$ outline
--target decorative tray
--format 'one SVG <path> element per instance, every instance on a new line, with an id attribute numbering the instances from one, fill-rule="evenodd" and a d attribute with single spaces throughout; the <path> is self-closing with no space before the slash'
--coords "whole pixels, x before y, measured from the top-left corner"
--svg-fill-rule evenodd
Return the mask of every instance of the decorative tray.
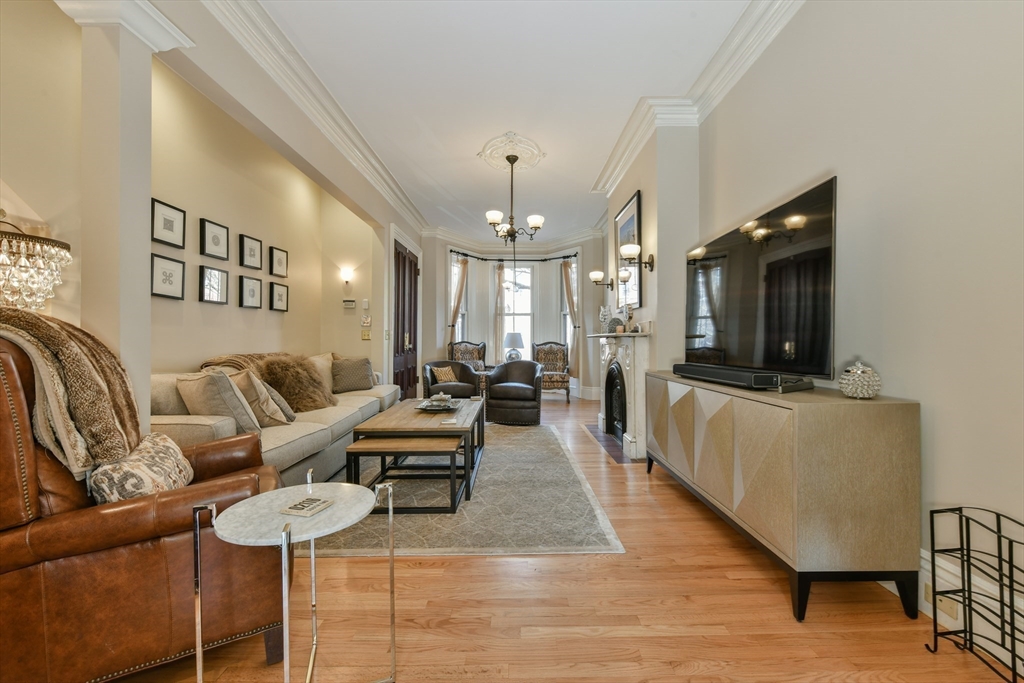
<path id="1" fill-rule="evenodd" d="M 422 401 L 416 408 L 427 412 L 450 412 L 458 410 L 462 403 L 462 399 L 454 399 L 447 405 L 433 403 L 429 400 Z"/>

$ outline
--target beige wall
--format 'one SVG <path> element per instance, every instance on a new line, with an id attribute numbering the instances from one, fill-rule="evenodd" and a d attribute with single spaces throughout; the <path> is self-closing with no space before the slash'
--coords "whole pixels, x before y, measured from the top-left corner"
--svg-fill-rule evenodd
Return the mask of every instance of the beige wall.
<path id="1" fill-rule="evenodd" d="M 922 405 L 923 521 L 928 509 L 951 505 L 977 505 L 1024 517 L 1024 399 L 1024 204 L 1024 7 L 1021 3 L 951 2 L 816 2 L 803 7 L 700 128 L 700 227 L 704 241 L 760 214 L 834 174 L 838 176 L 835 357 L 838 373 L 858 356 L 881 373 L 885 394 L 919 400 Z"/>
<path id="2" fill-rule="evenodd" d="M 321 215 L 323 190 L 310 179 L 156 59 L 153 64 L 153 101 L 152 196 L 187 211 L 185 250 L 152 243 L 152 252 L 186 261 L 185 301 L 152 298 L 152 363 L 154 372 L 192 370 L 208 357 L 224 353 L 277 351 L 317 352 L 321 345 Z M 230 228 L 231 260 L 223 261 L 199 255 L 199 218 L 207 218 Z M 230 271 L 228 306 L 198 302 L 198 276 L 200 264 Z M 263 240 L 264 268 L 258 271 L 240 267 L 238 259 L 238 234 L 244 234 Z M 264 308 L 257 310 L 238 307 L 238 278 L 242 273 L 262 279 Z M 270 277 L 267 252 L 271 245 L 289 251 L 288 278 Z M 268 291 L 271 280 L 289 286 L 289 312 L 273 312 L 268 309 Z"/>
<path id="3" fill-rule="evenodd" d="M 50 236 L 71 244 L 74 263 L 62 271 L 63 285 L 57 288 L 49 310 L 50 314 L 76 324 L 80 321 L 81 259 L 80 151 L 81 147 L 81 29 L 52 2 L 5 0 L 0 3 L 0 178 L 50 226 Z"/>

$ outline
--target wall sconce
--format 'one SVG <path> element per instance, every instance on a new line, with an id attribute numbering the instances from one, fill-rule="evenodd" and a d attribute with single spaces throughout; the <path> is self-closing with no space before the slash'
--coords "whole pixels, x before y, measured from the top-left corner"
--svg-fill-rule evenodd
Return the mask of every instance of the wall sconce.
<path id="1" fill-rule="evenodd" d="M 641 248 L 639 244 L 625 244 L 620 246 L 619 250 L 621 258 L 630 264 L 636 264 L 641 252 Z M 652 253 L 646 260 L 641 262 L 642 266 L 652 272 L 654 267 L 654 257 Z"/>
<path id="2" fill-rule="evenodd" d="M 632 273 L 630 269 L 626 268 L 620 268 L 618 273 L 620 280 L 623 284 L 627 283 L 631 278 Z"/>
<path id="3" fill-rule="evenodd" d="M 610 289 L 614 289 L 614 281 L 613 279 L 608 282 L 603 282 L 604 275 L 603 271 L 596 270 L 589 273 L 589 278 L 595 285 L 606 286 Z"/>
<path id="4" fill-rule="evenodd" d="M 340 275 L 342 280 L 347 284 L 353 278 L 354 272 L 352 268 L 348 267 L 342 267 L 340 270 Z"/>

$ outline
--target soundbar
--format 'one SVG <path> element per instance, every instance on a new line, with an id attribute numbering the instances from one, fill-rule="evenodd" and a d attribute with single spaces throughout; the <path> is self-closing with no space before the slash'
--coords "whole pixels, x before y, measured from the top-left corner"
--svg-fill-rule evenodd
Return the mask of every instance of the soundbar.
<path id="1" fill-rule="evenodd" d="M 808 378 L 786 376 L 778 373 L 738 369 L 690 363 L 673 364 L 673 374 L 681 377 L 700 380 L 751 389 L 776 389 L 781 393 L 785 393 L 813 388 L 813 382 Z"/>

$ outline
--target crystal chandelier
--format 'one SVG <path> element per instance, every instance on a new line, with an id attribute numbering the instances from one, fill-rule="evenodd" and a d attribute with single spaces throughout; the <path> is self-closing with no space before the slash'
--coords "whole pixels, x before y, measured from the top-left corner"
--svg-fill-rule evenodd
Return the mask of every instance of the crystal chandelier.
<path id="1" fill-rule="evenodd" d="M 486 212 L 486 220 L 494 230 L 496 237 L 502 239 L 506 245 L 511 241 L 514 249 L 517 236 L 524 235 L 533 240 L 534 235 L 543 227 L 544 217 L 540 215 L 531 215 L 527 217 L 528 229 L 515 227 L 514 208 L 514 176 L 516 164 L 520 162 L 520 169 L 524 170 L 534 167 L 545 155 L 534 142 L 511 131 L 503 135 L 493 139 L 487 143 L 478 155 L 494 168 L 504 168 L 500 161 L 502 155 L 507 164 L 510 177 L 510 203 L 508 223 L 502 223 L 503 215 L 501 211 L 491 210 Z"/>
<path id="2" fill-rule="evenodd" d="M 42 310 L 47 299 L 54 297 L 54 287 L 62 283 L 61 269 L 72 263 L 70 245 L 60 241 L 26 234 L 17 226 L 5 220 L 6 212 L 0 208 L 0 223 L 13 227 L 17 232 L 0 231 L 0 305 L 16 307 L 20 309 Z"/>

